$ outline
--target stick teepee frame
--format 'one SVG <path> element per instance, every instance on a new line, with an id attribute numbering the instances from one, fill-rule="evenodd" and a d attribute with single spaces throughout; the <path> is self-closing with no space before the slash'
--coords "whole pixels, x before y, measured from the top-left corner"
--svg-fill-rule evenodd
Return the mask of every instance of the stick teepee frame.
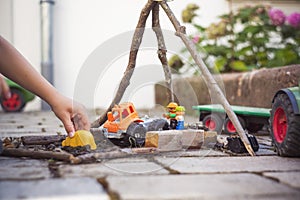
<path id="1" fill-rule="evenodd" d="M 179 37 L 183 42 L 200 70 L 207 85 L 210 90 L 210 92 L 224 108 L 229 118 L 235 126 L 240 137 L 248 152 L 252 156 L 256 156 L 243 129 L 237 117 L 217 83 L 209 71 L 206 65 L 198 53 L 195 45 L 186 35 L 185 27 L 180 25 L 180 22 L 176 18 L 174 14 L 165 0 L 148 0 L 147 4 L 144 7 L 141 12 L 139 20 L 133 36 L 129 57 L 129 61 L 125 72 L 118 89 L 116 95 L 107 110 L 96 121 L 92 123 L 92 127 L 96 128 L 102 125 L 107 119 L 107 113 L 112 109 L 114 105 L 120 102 L 127 87 L 129 86 L 131 77 L 133 73 L 136 63 L 137 54 L 142 41 L 147 18 L 152 10 L 152 28 L 156 35 L 158 43 L 158 56 L 162 64 L 165 76 L 166 87 L 170 89 L 166 93 L 168 101 L 174 101 L 172 83 L 171 72 L 167 60 L 166 53 L 167 51 L 164 39 L 160 25 L 159 14 L 159 5 L 164 10 L 174 27 L 176 31 L 175 35 Z"/>

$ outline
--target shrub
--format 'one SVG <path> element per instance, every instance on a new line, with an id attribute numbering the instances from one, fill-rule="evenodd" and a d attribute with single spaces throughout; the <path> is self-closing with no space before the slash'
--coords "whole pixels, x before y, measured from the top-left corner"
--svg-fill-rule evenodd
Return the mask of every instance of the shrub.
<path id="1" fill-rule="evenodd" d="M 204 27 L 194 22 L 197 16 L 196 12 L 200 8 L 194 4 L 189 4 L 182 13 L 182 20 L 186 23 L 192 24 L 196 31 L 190 37 L 195 44 L 204 61 L 211 71 L 225 72 L 248 71 L 265 67 L 274 67 L 300 63 L 300 13 L 293 13 L 287 16 L 281 10 L 262 5 L 252 6 L 246 6 L 239 9 L 235 12 L 232 12 L 219 16 L 219 21 L 207 27 Z M 180 57 L 176 56 L 172 59 L 171 68 L 173 63 L 177 63 L 176 68 L 178 71 L 178 65 Z M 193 66 L 193 63 L 186 64 L 182 66 Z M 186 49 L 183 49 L 181 53 L 187 53 Z"/>

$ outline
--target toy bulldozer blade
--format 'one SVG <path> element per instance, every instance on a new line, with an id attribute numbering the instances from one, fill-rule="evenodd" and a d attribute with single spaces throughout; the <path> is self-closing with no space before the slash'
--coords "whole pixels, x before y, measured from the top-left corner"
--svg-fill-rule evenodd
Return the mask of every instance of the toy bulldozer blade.
<path id="1" fill-rule="evenodd" d="M 84 130 L 78 130 L 80 131 L 76 131 L 73 137 L 69 137 L 69 136 L 63 141 L 62 142 L 62 146 L 69 146 L 74 147 L 90 145 L 91 150 L 95 150 L 97 147 L 96 142 L 95 144 L 94 138 L 91 132 Z"/>

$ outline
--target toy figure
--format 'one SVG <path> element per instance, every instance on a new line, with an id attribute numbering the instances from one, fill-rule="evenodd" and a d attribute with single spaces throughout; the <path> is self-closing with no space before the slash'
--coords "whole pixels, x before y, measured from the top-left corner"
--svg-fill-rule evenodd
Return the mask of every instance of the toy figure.
<path id="1" fill-rule="evenodd" d="M 176 113 L 176 107 L 178 107 L 178 104 L 174 102 L 170 102 L 167 107 L 168 109 L 168 111 L 165 115 L 164 113 L 164 117 L 165 117 L 170 120 L 170 129 L 176 129 L 177 124 Z"/>
<path id="2" fill-rule="evenodd" d="M 176 130 L 183 130 L 184 128 L 184 121 L 185 107 L 183 106 L 177 106 L 176 109 L 176 117 L 177 123 Z"/>

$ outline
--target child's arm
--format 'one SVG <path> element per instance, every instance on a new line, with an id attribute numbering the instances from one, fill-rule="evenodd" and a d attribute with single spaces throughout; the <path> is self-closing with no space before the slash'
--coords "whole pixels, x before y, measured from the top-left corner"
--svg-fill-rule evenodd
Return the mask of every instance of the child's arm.
<path id="1" fill-rule="evenodd" d="M 90 126 L 85 110 L 83 106 L 77 103 L 73 104 L 72 100 L 64 96 L 57 91 L 44 77 L 40 75 L 22 55 L 11 45 L 3 38 L 0 35 L 0 73 L 17 83 L 28 90 L 34 93 L 41 98 L 47 102 L 51 107 L 53 111 L 56 115 L 63 123 L 67 132 L 72 133 L 76 130 L 82 129 L 89 130 Z"/>

